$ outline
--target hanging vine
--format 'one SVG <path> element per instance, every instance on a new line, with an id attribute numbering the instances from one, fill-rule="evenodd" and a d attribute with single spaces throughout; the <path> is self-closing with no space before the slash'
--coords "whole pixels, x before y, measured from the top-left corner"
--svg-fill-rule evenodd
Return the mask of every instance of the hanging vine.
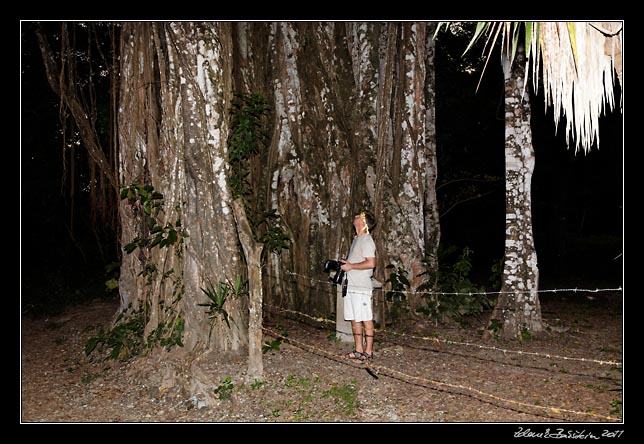
<path id="1" fill-rule="evenodd" d="M 70 205 L 69 216 L 70 237 L 74 240 L 75 212 L 76 199 L 81 193 L 89 192 L 90 216 L 90 226 L 100 240 L 100 229 L 107 229 L 106 239 L 118 238 L 118 187 L 117 172 L 115 167 L 118 156 L 115 113 L 117 108 L 118 57 L 117 36 L 121 28 L 118 24 L 94 22 L 84 23 L 61 22 L 58 32 L 48 28 L 53 24 L 33 23 L 33 31 L 37 37 L 49 85 L 60 100 L 59 109 L 62 137 L 63 184 L 69 196 Z M 59 42 L 59 48 L 52 48 L 50 42 Z M 117 244 L 113 243 L 114 248 L 118 251 Z M 76 165 L 83 160 L 86 164 Z M 46 36 L 53 35 L 54 39 Z"/>

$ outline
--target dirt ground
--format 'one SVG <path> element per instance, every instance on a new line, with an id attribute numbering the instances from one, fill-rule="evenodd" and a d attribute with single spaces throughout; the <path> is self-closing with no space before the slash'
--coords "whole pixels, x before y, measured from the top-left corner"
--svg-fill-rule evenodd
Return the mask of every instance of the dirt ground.
<path id="1" fill-rule="evenodd" d="M 597 423 L 615 430 L 623 423 L 623 377 L 622 366 L 623 332 L 622 292 L 544 295 L 541 300 L 543 317 L 550 327 L 544 336 L 515 342 L 483 341 L 478 326 L 465 329 L 454 326 L 417 325 L 412 332 L 377 331 L 373 365 L 365 369 L 342 358 L 342 354 L 352 349 L 351 344 L 334 341 L 334 327 L 283 318 L 265 322 L 265 341 L 275 340 L 271 333 L 285 334 L 278 348 L 263 354 L 264 380 L 247 381 L 247 363 L 243 356 L 237 358 L 209 357 L 198 364 L 203 378 L 212 382 L 215 401 L 208 405 L 196 386 L 192 393 L 177 388 L 183 375 L 167 365 L 177 359 L 171 350 L 121 363 L 84 352 L 84 347 L 99 325 L 107 326 L 117 308 L 116 302 L 99 301 L 71 308 L 61 315 L 47 318 L 23 316 L 21 324 L 21 352 L 20 425 L 47 423 L 482 423 L 514 423 L 513 433 L 525 432 L 524 423 L 563 424 L 563 433 L 576 433 L 567 425 Z"/>

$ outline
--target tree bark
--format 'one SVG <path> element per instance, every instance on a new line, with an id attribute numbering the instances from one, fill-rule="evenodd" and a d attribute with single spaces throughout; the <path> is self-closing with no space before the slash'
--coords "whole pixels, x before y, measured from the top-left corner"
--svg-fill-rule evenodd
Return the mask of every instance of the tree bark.
<path id="1" fill-rule="evenodd" d="M 252 230 L 246 217 L 243 203 L 241 199 L 237 199 L 232 203 L 240 241 L 246 258 L 249 284 L 249 346 L 247 379 L 252 382 L 263 379 L 262 340 L 262 333 L 263 323 L 262 319 L 263 307 L 263 302 L 261 268 L 261 258 L 263 245 L 255 241 Z"/>
<path id="2" fill-rule="evenodd" d="M 120 167 L 121 183 L 128 185 L 134 182 L 153 185 L 164 197 L 163 225 L 179 220 L 189 236 L 180 244 L 124 256 L 120 279 L 121 309 L 126 310 L 129 305 L 149 307 L 150 319 L 145 332 L 151 332 L 167 319 L 169 306 L 175 308 L 171 316 L 181 316 L 185 321 L 184 345 L 187 351 L 209 350 L 238 352 L 247 344 L 245 300 L 230 300 L 226 309 L 233 321 L 230 329 L 222 322 L 215 323 L 211 332 L 205 308 L 197 305 L 206 301 L 202 288 L 231 280 L 243 273 L 227 179 L 228 163 L 227 157 L 228 107 L 232 97 L 231 58 L 232 47 L 230 23 L 204 23 L 124 23 L 122 33 L 122 71 L 119 125 L 121 156 Z M 146 216 L 123 200 L 121 206 L 122 240 L 123 246 L 146 230 Z M 158 271 L 147 278 L 140 273 L 153 264 Z"/>
<path id="3" fill-rule="evenodd" d="M 441 230 L 439 216 L 439 209 L 436 188 L 438 177 L 437 146 L 436 135 L 436 106 L 435 59 L 435 42 L 433 37 L 437 23 L 428 23 L 426 32 L 425 69 L 426 74 L 425 89 L 425 139 L 426 159 L 423 191 L 424 197 L 424 247 L 426 267 L 435 271 L 438 267 L 437 254 L 441 237 Z"/>
<path id="4" fill-rule="evenodd" d="M 530 122 L 531 111 L 528 93 L 524 88 L 525 82 L 525 57 L 523 48 L 519 48 L 513 67 L 504 58 L 505 86 L 505 125 L 506 143 L 505 147 L 506 181 L 506 229 L 505 252 L 502 288 L 485 335 L 486 339 L 495 334 L 504 339 L 520 339 L 527 334 L 533 335 L 540 333 L 543 329 L 538 291 L 538 281 L 539 273 L 532 229 L 531 194 L 531 182 L 535 161 Z"/>
<path id="5" fill-rule="evenodd" d="M 350 215 L 363 209 L 372 209 L 379 223 L 374 234 L 378 250 L 377 279 L 385 281 L 385 266 L 391 263 L 406 269 L 414 280 L 423 268 L 423 260 L 428 241 L 435 254 L 439 238 L 435 191 L 435 128 L 433 124 L 433 78 L 428 74 L 433 68 L 433 40 L 427 36 L 429 27 L 426 23 L 350 23 L 276 23 L 271 26 L 270 41 L 274 95 L 274 127 L 271 146 L 263 164 L 270 168 L 270 204 L 282 217 L 292 241 L 289 250 L 269 258 L 270 279 L 266 284 L 268 305 L 304 311 L 316 315 L 329 315 L 335 311 L 336 293 L 321 270 L 324 260 L 346 257 L 353 234 Z"/>

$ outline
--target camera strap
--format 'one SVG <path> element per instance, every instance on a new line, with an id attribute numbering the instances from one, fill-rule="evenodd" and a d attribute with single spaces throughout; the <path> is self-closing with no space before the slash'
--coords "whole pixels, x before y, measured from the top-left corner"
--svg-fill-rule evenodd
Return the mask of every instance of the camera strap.
<path id="1" fill-rule="evenodd" d="M 342 297 L 345 297 L 347 293 L 348 282 L 346 276 L 342 283 Z"/>

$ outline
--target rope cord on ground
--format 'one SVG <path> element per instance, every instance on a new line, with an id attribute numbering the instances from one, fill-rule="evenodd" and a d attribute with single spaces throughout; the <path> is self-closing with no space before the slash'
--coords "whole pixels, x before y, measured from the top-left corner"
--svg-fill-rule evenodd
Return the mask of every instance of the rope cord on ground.
<path id="1" fill-rule="evenodd" d="M 622 363 L 617 361 L 609 360 L 603 360 L 581 357 L 574 357 L 555 355 L 549 353 L 533 352 L 528 351 L 507 349 L 493 346 L 466 342 L 456 341 L 434 337 L 420 336 L 403 333 L 399 333 L 389 330 L 374 329 L 376 332 L 385 333 L 408 338 L 447 344 L 452 345 L 468 346 L 500 352 L 504 354 L 513 354 L 542 357 L 550 359 L 555 359 L 595 363 L 601 365 L 611 365 L 621 367 Z M 320 317 L 316 317 L 300 312 L 286 309 L 282 309 L 278 307 L 268 306 L 271 310 L 293 314 L 301 317 L 308 318 L 316 322 L 328 324 L 336 324 L 335 321 Z"/>
<path id="2" fill-rule="evenodd" d="M 524 402 L 506 398 L 496 395 L 468 386 L 444 382 L 418 376 L 409 375 L 393 369 L 367 362 L 363 364 L 351 364 L 337 355 L 322 349 L 285 336 L 278 332 L 264 327 L 263 331 L 272 336 L 280 339 L 299 348 L 312 353 L 322 355 L 327 358 L 353 367 L 364 368 L 373 372 L 391 377 L 409 383 L 415 381 L 440 387 L 454 389 L 461 389 L 479 396 L 505 403 L 531 409 L 535 409 L 547 412 L 551 414 L 560 414 L 565 413 L 611 421 L 621 421 L 619 418 L 591 413 L 562 408 L 548 406 L 529 404 Z"/>
<path id="3" fill-rule="evenodd" d="M 288 338 L 277 332 L 263 329 L 270 335 L 297 346 L 301 349 L 322 355 L 330 359 L 355 367 L 365 368 L 374 378 L 379 373 L 409 383 L 416 381 L 440 387 L 463 390 L 481 397 L 531 409 L 536 409 L 554 414 L 566 413 L 576 415 L 582 415 L 610 421 L 620 421 L 619 418 L 555 407 L 529 404 L 482 391 L 473 387 L 430 379 L 425 377 L 409 375 L 397 370 L 374 364 L 368 361 L 359 365 L 351 363 L 341 357 L 314 346 L 303 343 L 292 338 Z M 555 355 L 548 353 L 506 349 L 499 347 L 432 337 L 413 335 L 378 329 L 381 334 L 385 333 L 396 335 L 407 338 L 461 346 L 475 347 L 507 354 L 513 354 L 531 356 L 539 356 L 551 359 L 586 362 L 621 367 L 622 363 L 617 361 Z M 396 290 L 396 293 L 431 295 L 484 295 L 509 293 L 516 294 L 518 291 L 504 292 L 445 292 L 425 291 L 421 292 Z M 538 290 L 537 293 L 555 293 L 578 292 L 593 293 L 622 291 L 622 286 L 616 288 L 590 289 L 571 288 L 567 289 L 554 289 Z M 335 324 L 335 321 L 321 317 L 312 316 L 298 311 L 266 306 L 270 309 L 309 319 L 318 323 Z M 327 280 L 314 279 L 300 274 L 290 272 L 285 273 L 299 279 L 304 279 L 310 282 L 311 287 L 321 284 L 336 287 Z M 522 293 L 532 293 L 536 290 L 526 290 Z M 381 288 L 381 293 L 387 291 Z"/>

